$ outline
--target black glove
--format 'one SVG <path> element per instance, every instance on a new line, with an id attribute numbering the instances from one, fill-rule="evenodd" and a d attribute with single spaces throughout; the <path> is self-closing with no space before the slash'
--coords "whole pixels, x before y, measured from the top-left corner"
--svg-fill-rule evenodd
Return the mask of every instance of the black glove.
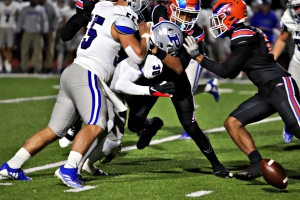
<path id="1" fill-rule="evenodd" d="M 173 82 L 168 82 L 164 81 L 162 82 L 157 84 L 153 86 L 150 86 L 149 88 L 150 94 L 151 96 L 162 97 L 172 97 L 172 95 L 171 94 L 175 92 L 175 86 Z"/>
<path id="2" fill-rule="evenodd" d="M 154 43 L 150 37 L 149 40 L 149 47 L 150 53 L 156 45 Z"/>

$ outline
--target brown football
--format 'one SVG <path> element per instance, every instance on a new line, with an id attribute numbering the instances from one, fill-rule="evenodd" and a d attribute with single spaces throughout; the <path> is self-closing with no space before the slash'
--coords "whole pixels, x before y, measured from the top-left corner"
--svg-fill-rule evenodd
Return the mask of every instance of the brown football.
<path id="1" fill-rule="evenodd" d="M 281 189 L 285 189 L 287 187 L 288 183 L 288 178 L 285 169 L 277 162 L 271 159 L 262 159 L 260 163 L 260 167 L 262 175 L 266 182 L 274 187 Z"/>

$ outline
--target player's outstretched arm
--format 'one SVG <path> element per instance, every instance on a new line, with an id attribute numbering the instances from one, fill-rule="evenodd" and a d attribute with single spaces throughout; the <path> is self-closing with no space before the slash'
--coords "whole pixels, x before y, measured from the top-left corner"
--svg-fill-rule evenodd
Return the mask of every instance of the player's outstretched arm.
<path id="1" fill-rule="evenodd" d="M 281 32 L 281 33 L 277 39 L 274 45 L 273 50 L 274 59 L 277 60 L 278 58 L 281 54 L 287 42 L 291 37 L 292 36 L 290 32 L 287 31 L 286 26 Z"/>

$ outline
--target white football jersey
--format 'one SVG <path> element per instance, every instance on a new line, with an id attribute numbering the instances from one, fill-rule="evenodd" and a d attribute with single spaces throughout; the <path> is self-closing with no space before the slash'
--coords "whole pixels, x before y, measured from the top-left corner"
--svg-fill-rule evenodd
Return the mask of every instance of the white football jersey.
<path id="1" fill-rule="evenodd" d="M 113 2 L 105 1 L 96 4 L 91 14 L 92 15 L 89 24 L 88 24 L 86 33 L 77 49 L 77 56 L 74 62 L 77 63 L 98 75 L 104 82 L 108 82 L 111 78 L 114 72 L 115 68 L 113 65 L 115 59 L 122 45 L 112 37 L 111 32 L 111 28 L 116 20 L 120 17 L 134 17 L 130 19 L 137 19 L 137 15 L 133 10 L 128 7 L 124 6 L 114 6 Z M 137 25 L 135 28 L 137 29 Z"/>
<path id="2" fill-rule="evenodd" d="M 290 15 L 288 8 L 284 13 L 285 14 L 281 17 L 281 21 L 280 26 L 282 30 L 286 25 L 288 31 L 292 34 L 293 39 L 295 43 L 295 46 L 293 59 L 300 64 L 300 24 L 298 24 L 294 21 Z"/>
<path id="3" fill-rule="evenodd" d="M 17 14 L 20 10 L 21 6 L 18 2 L 12 1 L 7 7 L 4 2 L 0 2 L 0 28 L 14 28 L 16 25 L 16 16 Z"/>

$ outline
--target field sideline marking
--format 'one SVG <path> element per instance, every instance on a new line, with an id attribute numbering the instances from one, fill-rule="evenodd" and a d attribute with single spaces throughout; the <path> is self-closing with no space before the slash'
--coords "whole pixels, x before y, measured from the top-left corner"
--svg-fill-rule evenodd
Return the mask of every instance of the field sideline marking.
<path id="1" fill-rule="evenodd" d="M 66 159 L 65 161 L 56 162 L 56 163 L 49 164 L 42 166 L 31 168 L 24 170 L 27 173 L 29 173 L 42 170 L 58 167 L 66 163 Z M 175 140 L 179 138 L 182 135 L 174 135 L 176 136 L 172 136 L 160 139 L 154 140 L 151 143 L 150 141 L 150 145 L 153 145 L 162 143 Z M 271 117 L 273 118 L 268 118 L 255 123 L 249 124 L 249 126 L 252 125 L 260 124 L 265 123 L 281 120 L 281 117 Z M 206 130 L 203 132 L 207 133 L 210 133 L 223 131 L 226 129 L 223 127 L 218 127 L 220 128 L 215 128 Z M 133 146 L 129 146 L 122 148 L 122 152 L 129 151 L 137 149 L 136 145 L 131 145 Z M 0 179 L 1 181 L 1 177 Z"/>

